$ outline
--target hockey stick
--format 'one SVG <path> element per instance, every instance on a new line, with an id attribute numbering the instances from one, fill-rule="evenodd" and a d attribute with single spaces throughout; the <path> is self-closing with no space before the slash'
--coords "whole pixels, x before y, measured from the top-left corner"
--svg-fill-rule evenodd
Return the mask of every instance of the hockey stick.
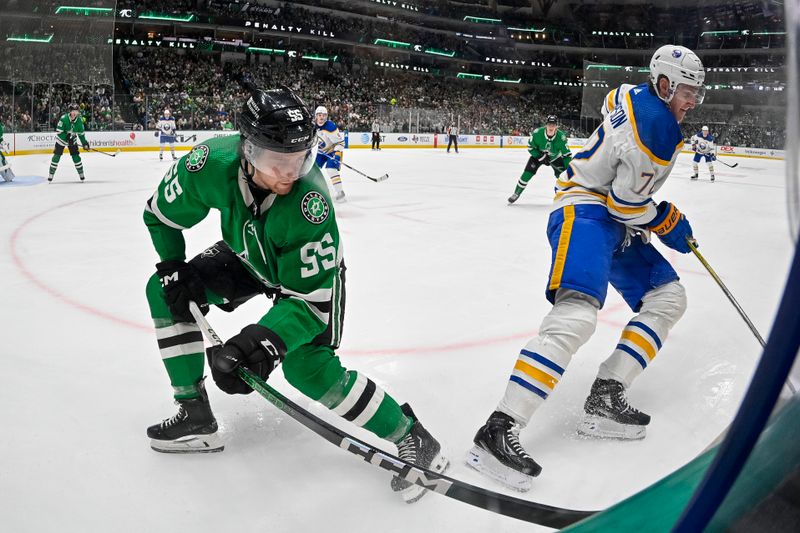
<path id="1" fill-rule="evenodd" d="M 738 162 L 731 165 L 722 160 L 720 160 L 715 147 L 714 160 L 718 161 L 724 165 L 729 167 L 730 168 L 735 168 L 738 166 Z"/>
<path id="2" fill-rule="evenodd" d="M 362 458 L 366 462 L 390 472 L 410 482 L 462 502 L 506 516 L 552 528 L 563 528 L 590 516 L 596 511 L 581 511 L 554 507 L 505 495 L 474 486 L 411 464 L 358 439 L 318 418 L 284 396 L 246 368 L 239 366 L 237 372 L 239 377 L 274 406 L 336 446 Z M 222 341 L 202 314 L 195 303 L 190 302 L 190 311 L 207 340 L 215 345 L 222 345 Z"/>
<path id="3" fill-rule="evenodd" d="M 698 259 L 717 283 L 729 300 L 734 306 L 739 314 L 745 322 L 762 347 L 766 347 L 766 343 L 754 325 L 730 291 L 725 285 L 721 279 L 702 255 L 697 248 L 696 242 L 693 239 L 687 238 L 687 243 L 692 252 Z M 788 380 L 785 385 L 791 390 L 792 394 L 796 394 L 796 390 Z"/>
<path id="4" fill-rule="evenodd" d="M 388 173 L 382 175 L 377 178 L 372 177 L 351 166 L 347 164 L 342 161 L 338 161 L 338 163 L 353 171 L 374 182 L 386 181 L 389 177 Z M 324 152 L 318 152 L 321 154 L 330 159 L 334 160 L 334 157 Z"/>
<path id="5" fill-rule="evenodd" d="M 722 160 L 717 157 L 715 157 L 715 160 L 730 168 L 735 168 L 739 165 L 737 164 L 739 163 L 729 164 Z"/>
<path id="6" fill-rule="evenodd" d="M 88 148 L 88 150 L 94 152 L 102 154 L 111 157 L 116 157 L 117 154 L 120 153 L 120 149 L 116 149 L 115 153 L 111 153 L 99 150 L 92 148 Z"/>

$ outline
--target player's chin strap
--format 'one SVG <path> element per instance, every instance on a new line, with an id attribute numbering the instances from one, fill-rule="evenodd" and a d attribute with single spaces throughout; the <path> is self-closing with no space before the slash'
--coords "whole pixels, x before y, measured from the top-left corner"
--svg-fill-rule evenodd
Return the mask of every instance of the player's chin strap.
<path id="1" fill-rule="evenodd" d="M 694 239 L 687 237 L 687 243 L 690 249 L 709 273 L 719 286 L 740 315 L 763 348 L 766 344 L 763 338 L 758 331 L 741 306 L 734 297 L 730 291 L 725 285 L 721 279 L 706 260 L 697 249 L 697 244 Z M 793 395 L 797 392 L 789 380 L 785 384 Z"/>

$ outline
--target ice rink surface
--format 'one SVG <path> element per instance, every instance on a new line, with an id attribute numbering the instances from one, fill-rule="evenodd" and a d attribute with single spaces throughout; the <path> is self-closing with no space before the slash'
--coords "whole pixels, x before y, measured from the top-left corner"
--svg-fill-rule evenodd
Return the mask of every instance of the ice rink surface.
<path id="1" fill-rule="evenodd" d="M 79 183 L 71 160 L 62 158 L 54 183 L 37 183 L 47 170 L 49 154 L 9 158 L 22 186 L 0 185 L 2 307 L 0 402 L 4 430 L 0 443 L 0 525 L 7 532 L 296 532 L 510 532 L 546 530 L 432 494 L 408 506 L 389 490 L 390 475 L 327 443 L 256 395 L 228 397 L 210 384 L 210 397 L 227 446 L 223 453 L 179 456 L 152 452 L 144 429 L 176 412 L 157 348 L 143 289 L 157 259 L 142 220 L 143 205 L 171 164 L 148 153 L 120 153 L 116 158 L 84 153 L 87 182 Z M 514 206 L 505 203 L 528 158 L 524 150 L 464 149 L 457 155 L 438 150 L 348 151 L 344 161 L 374 176 L 389 172 L 390 180 L 375 184 L 345 169 L 343 175 L 349 202 L 336 206 L 347 262 L 347 309 L 341 357 L 347 367 L 364 371 L 402 402 L 409 401 L 426 427 L 442 442 L 452 462 L 448 475 L 501 492 L 510 492 L 466 467 L 463 460 L 474 433 L 498 403 L 517 355 L 550 307 L 543 294 L 550 262 L 545 230 L 553 193 L 553 171 L 543 167 Z M 694 458 L 725 428 L 734 415 L 760 353 L 757 341 L 695 256 L 675 253 L 656 243 L 680 273 L 690 305 L 653 363 L 630 390 L 630 402 L 653 417 L 646 440 L 634 442 L 584 440 L 574 432 L 599 363 L 607 357 L 632 313 L 612 290 L 601 313 L 596 334 L 575 356 L 558 388 L 521 436 L 522 444 L 545 469 L 525 498 L 559 507 L 601 509 L 639 491 Z M 704 163 L 699 182 L 690 182 L 690 155 L 682 154 L 670 179 L 655 197 L 672 201 L 688 216 L 704 254 L 766 337 L 782 290 L 792 247 L 787 226 L 783 162 L 727 157 L 734 170 L 717 163 L 717 181 L 710 184 Z M 224 339 L 258 319 L 271 304 L 266 298 L 252 301 L 230 315 L 214 309 L 207 317 Z M 279 370 L 269 380 L 275 387 L 324 418 L 375 444 L 382 441 L 333 417 L 289 387 Z M 213 215 L 186 234 L 190 257 L 219 239 L 218 219 Z"/>

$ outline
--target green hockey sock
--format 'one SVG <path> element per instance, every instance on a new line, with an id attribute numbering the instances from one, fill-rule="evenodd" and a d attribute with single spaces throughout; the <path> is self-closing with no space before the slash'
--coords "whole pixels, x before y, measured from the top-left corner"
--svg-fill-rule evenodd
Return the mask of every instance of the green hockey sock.
<path id="1" fill-rule="evenodd" d="M 183 355 L 166 359 L 163 360 L 173 388 L 174 399 L 188 399 L 198 397 L 199 395 L 196 385 L 203 375 L 204 365 L 204 355 L 202 353 L 198 354 Z"/>
<path id="2" fill-rule="evenodd" d="M 338 415 L 393 443 L 399 442 L 408 432 L 414 421 L 405 415 L 396 401 L 380 387 L 367 377 L 355 371 L 349 371 L 344 373 L 341 380 L 332 387 L 319 401 L 325 405 Z"/>
<path id="3" fill-rule="evenodd" d="M 522 174 L 519 180 L 515 189 L 515 194 L 519 195 L 524 191 L 528 183 L 533 177 L 533 173 L 525 170 Z"/>

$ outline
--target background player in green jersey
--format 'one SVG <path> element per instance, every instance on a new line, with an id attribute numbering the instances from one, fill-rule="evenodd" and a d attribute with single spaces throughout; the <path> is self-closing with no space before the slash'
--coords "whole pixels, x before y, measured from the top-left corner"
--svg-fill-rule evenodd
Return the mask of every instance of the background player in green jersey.
<path id="1" fill-rule="evenodd" d="M 541 165 L 551 166 L 557 179 L 567 168 L 572 158 L 571 153 L 567 145 L 567 137 L 565 133 L 558 129 L 556 117 L 552 115 L 547 118 L 546 126 L 538 128 L 533 132 L 528 144 L 529 158 L 524 171 L 519 179 L 514 192 L 508 199 L 509 204 L 514 203 L 518 198 Z"/>
<path id="2" fill-rule="evenodd" d="M 67 147 L 82 182 L 85 178 L 83 165 L 75 138 L 78 137 L 84 150 L 89 150 L 89 145 L 85 137 L 83 120 L 80 114 L 80 110 L 78 105 L 73 103 L 68 106 L 68 113 L 62 115 L 58 122 L 56 129 L 56 142 L 49 169 L 48 182 L 52 182 L 60 159 L 65 147 Z"/>
<path id="3" fill-rule="evenodd" d="M 4 181 L 9 182 L 13 181 L 14 175 L 6 158 L 3 152 L 3 144 L 4 126 L 1 120 L 0 122 L 0 177 L 2 177 Z"/>
<path id="4" fill-rule="evenodd" d="M 345 268 L 336 217 L 324 178 L 314 164 L 317 145 L 310 112 L 302 101 L 286 87 L 267 91 L 252 88 L 238 120 L 241 134 L 210 140 L 197 146 L 172 166 L 148 203 L 143 217 L 160 260 L 146 290 L 159 347 L 179 408 L 177 414 L 147 429 L 153 449 L 164 452 L 218 452 L 224 447 L 217 434 L 217 426 L 203 383 L 203 337 L 187 306 L 194 300 L 205 313 L 211 304 L 229 312 L 258 294 L 274 299 L 270 309 L 219 348 L 208 350 L 212 376 L 220 389 L 230 394 L 253 392 L 234 372 L 242 364 L 266 379 L 279 363 L 288 382 L 338 415 L 397 445 L 400 458 L 442 473 L 448 465 L 438 443 L 419 422 L 408 405 L 401 406 L 377 384 L 359 371 L 345 369 L 334 352 L 340 343 L 344 313 Z M 183 232 L 205 218 L 212 209 L 220 211 L 222 240 L 187 262 Z M 416 501 L 425 490 L 395 476 L 391 487 L 409 501 Z"/>

